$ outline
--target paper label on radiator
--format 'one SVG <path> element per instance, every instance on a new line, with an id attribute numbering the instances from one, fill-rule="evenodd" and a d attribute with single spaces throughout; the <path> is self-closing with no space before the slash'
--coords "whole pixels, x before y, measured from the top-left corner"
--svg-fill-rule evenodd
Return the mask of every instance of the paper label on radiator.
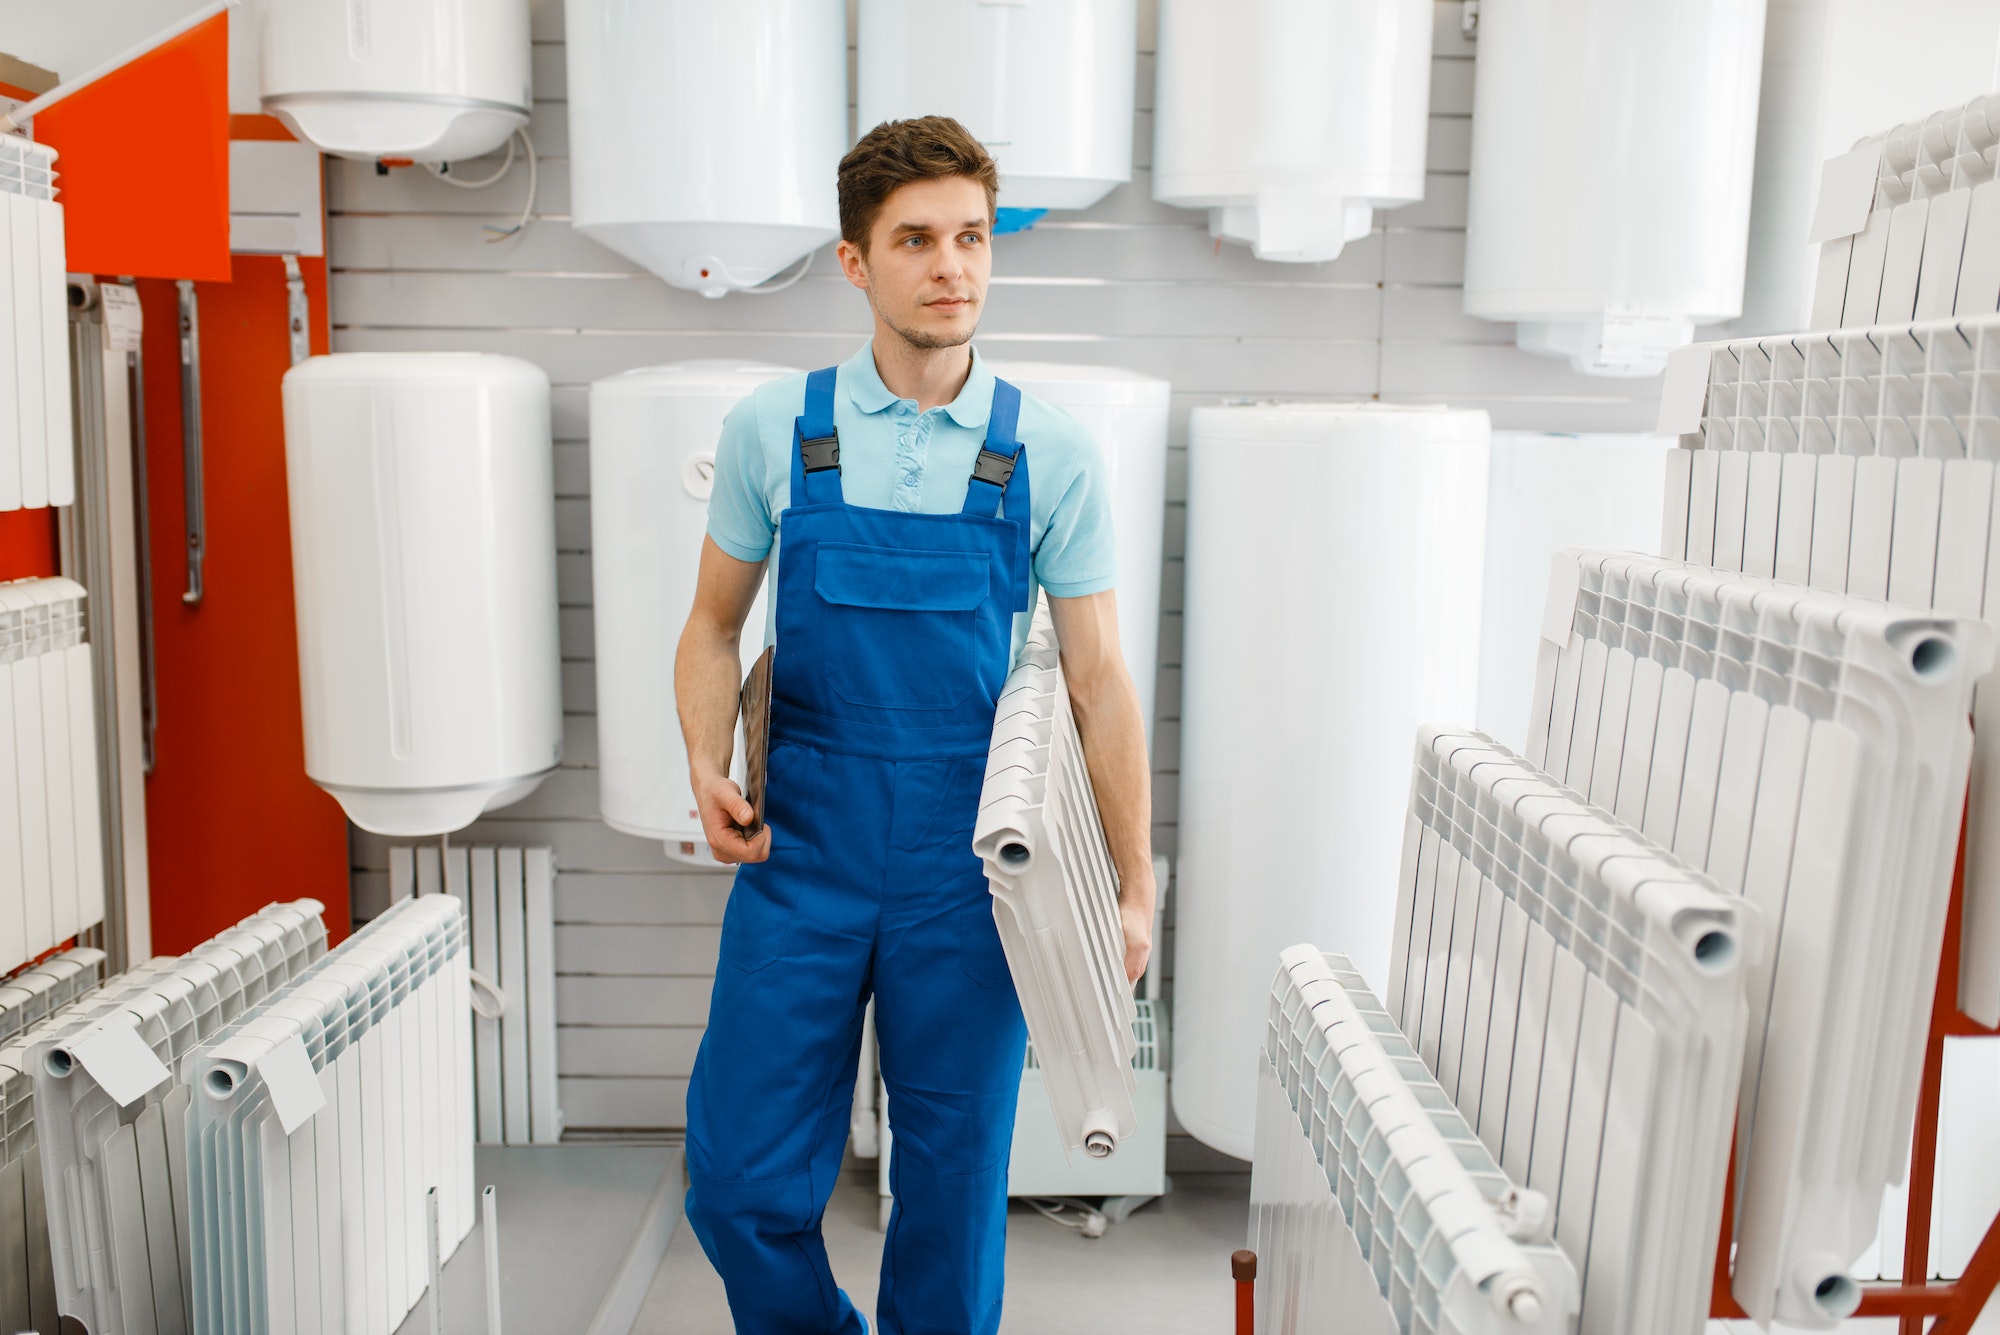
<path id="1" fill-rule="evenodd" d="M 1558 646 L 1567 646 L 1571 635 L 1581 582 L 1581 566 L 1577 557 L 1571 552 L 1556 552 L 1551 559 L 1551 571 L 1541 633 L 1542 638 Z"/>
<path id="2" fill-rule="evenodd" d="M 1819 243 L 1859 233 L 1867 227 L 1874 202 L 1882 149 L 1880 143 L 1866 145 L 1827 160 L 1824 166 L 1814 215 L 1807 239 L 1808 243 Z"/>
<path id="3" fill-rule="evenodd" d="M 169 1078 L 169 1071 L 134 1028 L 128 1024 L 110 1023 L 84 1035 L 67 1046 L 69 1053 L 97 1084 L 122 1107 L 131 1105 Z"/>
<path id="4" fill-rule="evenodd" d="M 1658 434 L 1668 436 L 1691 434 L 1700 431 L 1711 367 L 1710 345 L 1697 343 L 1680 346 L 1668 354 L 1662 382 L 1661 396 L 1656 428 Z"/>
<path id="5" fill-rule="evenodd" d="M 279 1043 L 257 1063 L 257 1072 L 265 1085 L 282 1128 L 288 1136 L 309 1120 L 324 1106 L 325 1095 L 301 1037 L 295 1034 Z"/>
<path id="6" fill-rule="evenodd" d="M 135 289 L 116 283 L 103 283 L 99 289 L 103 309 L 106 339 L 111 352 L 139 352 L 142 347 L 143 320 L 140 303 Z"/>

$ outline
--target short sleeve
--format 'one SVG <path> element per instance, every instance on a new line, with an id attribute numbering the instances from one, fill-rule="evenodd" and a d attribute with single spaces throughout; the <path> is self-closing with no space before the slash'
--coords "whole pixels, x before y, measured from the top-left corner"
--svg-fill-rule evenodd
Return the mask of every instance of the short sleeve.
<path id="1" fill-rule="evenodd" d="M 1060 455 L 1072 466 L 1054 471 L 1058 489 L 1045 531 L 1033 559 L 1034 574 L 1041 587 L 1054 597 L 1081 597 L 1115 588 L 1117 576 L 1116 548 L 1107 471 L 1096 443 L 1082 426 L 1066 414 L 1053 414 L 1062 427 L 1063 447 Z"/>
<path id="2" fill-rule="evenodd" d="M 739 402 L 726 417 L 717 444 L 713 485 L 708 505 L 707 534 L 723 552 L 740 561 L 762 562 L 770 554 L 776 527 L 769 505 L 765 483 L 766 463 L 756 407 L 755 394 Z"/>

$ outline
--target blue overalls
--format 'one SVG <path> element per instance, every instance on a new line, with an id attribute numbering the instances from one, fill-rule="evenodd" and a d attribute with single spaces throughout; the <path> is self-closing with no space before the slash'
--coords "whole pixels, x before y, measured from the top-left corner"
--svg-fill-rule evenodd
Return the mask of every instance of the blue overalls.
<path id="1" fill-rule="evenodd" d="M 894 1133 L 894 1208 L 884 1242 L 877 1313 L 882 1335 L 989 1335 L 1000 1326 L 1009 1150 L 1026 1035 L 972 838 L 998 696 L 1011 662 L 1013 616 L 1030 602 L 1029 468 L 1015 436 L 1020 391 L 996 380 L 988 431 L 960 514 L 918 514 L 850 506 L 844 501 L 833 420 L 836 368 L 810 374 L 793 450 L 790 506 L 782 513 L 767 818 L 773 835 L 769 861 L 739 869 L 725 915 L 711 1011 L 688 1093 L 688 1220 L 726 1287 L 737 1330 L 748 1335 L 859 1335 L 867 1325 L 832 1278 L 819 1226 L 843 1159 L 865 1005 L 871 993 Z"/>

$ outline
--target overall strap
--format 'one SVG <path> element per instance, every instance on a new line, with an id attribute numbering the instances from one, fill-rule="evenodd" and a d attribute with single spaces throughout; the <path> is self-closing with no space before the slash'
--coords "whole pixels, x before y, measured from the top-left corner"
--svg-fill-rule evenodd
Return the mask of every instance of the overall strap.
<path id="1" fill-rule="evenodd" d="M 974 467 L 962 513 L 982 517 L 996 517 L 1004 501 L 1006 519 L 1014 524 L 1016 533 L 1014 565 L 1018 581 L 1013 611 L 1028 611 L 1030 592 L 1032 499 L 1028 456 L 1016 436 L 1021 395 L 1017 387 L 996 378 L 986 437 Z"/>
<path id="2" fill-rule="evenodd" d="M 1021 392 L 1008 382 L 995 378 L 988 429 L 972 472 L 962 513 L 989 518 L 997 516 L 1003 496 L 1008 503 L 1007 512 L 1010 518 L 1027 518 L 1016 506 L 1015 477 L 1021 458 L 1021 447 L 1016 437 Z"/>
<path id="3" fill-rule="evenodd" d="M 792 453 L 791 499 L 793 505 L 837 504 L 842 502 L 839 441 L 834 423 L 835 392 L 838 367 L 829 367 L 808 374 L 802 414 L 795 420 L 795 447 Z"/>

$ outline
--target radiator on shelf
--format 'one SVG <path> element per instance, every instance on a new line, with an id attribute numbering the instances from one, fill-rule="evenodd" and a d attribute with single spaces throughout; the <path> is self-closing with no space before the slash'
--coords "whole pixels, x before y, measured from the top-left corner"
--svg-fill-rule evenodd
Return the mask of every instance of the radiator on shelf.
<path id="1" fill-rule="evenodd" d="M 401 901 L 197 1048 L 181 1064 L 182 1083 L 195 1090 L 186 1141 L 191 1208 L 193 1329 L 205 1332 L 291 1331 L 301 1335 L 391 1335 L 428 1287 L 426 1193 L 436 1190 L 440 1265 L 470 1231 L 474 1215 L 472 1073 L 467 925 L 456 897 L 436 894 Z"/>
<path id="2" fill-rule="evenodd" d="M 1698 446 L 1669 454 L 1662 551 L 1665 556 L 1937 613 L 2000 620 L 2000 314 L 1936 322 L 1697 345 L 1681 351 L 1684 386 L 1663 399 L 1661 425 Z M 2000 1025 L 2000 689 L 1977 692 L 1961 955 L 1960 1008 L 1984 1025 Z"/>
<path id="3" fill-rule="evenodd" d="M 1775 930 L 1771 964 L 1753 971 L 1738 1139 L 1735 1297 L 1753 1317 L 1826 1326 L 1847 1314 L 1860 1297 L 1845 1272 L 1874 1238 L 1883 1189 L 1900 1176 L 1911 1133 L 1972 743 L 1968 720 L 1973 684 L 1992 664 L 1995 634 L 1985 623 L 1650 556 L 1567 552 L 1555 562 L 1529 755 L 1549 771 L 1754 905 Z"/>
<path id="4" fill-rule="evenodd" d="M 973 847 L 985 864 L 997 923 L 1065 1152 L 1104 1158 L 1137 1131 L 1133 992 L 1125 977 L 1117 873 L 1110 858 L 1068 695 L 1050 613 L 1045 603 L 1037 612 L 1026 645 L 1000 696 Z"/>
<path id="5" fill-rule="evenodd" d="M 1428 728 L 1418 737 L 1386 1007 L 1509 1178 L 1548 1197 L 1556 1242 L 1580 1270 L 1584 1335 L 1687 1335 L 1700 1330 L 1707 1306 L 1745 1035 L 1744 979 L 1763 952 L 1763 924 L 1743 902 L 1478 732 Z"/>
<path id="6" fill-rule="evenodd" d="M 84 642 L 84 589 L 72 580 L 48 577 L 0 585 L 0 848 L 18 849 L 18 857 L 0 858 L 0 971 L 18 967 L 104 919 L 104 885 L 91 646 Z"/>
<path id="7" fill-rule="evenodd" d="M 75 498 L 68 337 L 68 304 L 63 206 L 56 202 L 55 150 L 14 134 L 0 133 L 0 406 L 0 511 L 72 504 Z"/>
<path id="8" fill-rule="evenodd" d="M 447 891 L 459 899 L 470 927 L 471 969 L 500 992 L 498 1017 L 476 1011 L 473 1022 L 477 1141 L 488 1144 L 559 1144 L 563 1127 L 559 1096 L 557 993 L 554 948 L 554 858 L 551 848 L 455 846 L 445 850 L 426 845 L 390 848 L 390 893 L 392 901 Z"/>
<path id="9" fill-rule="evenodd" d="M 1851 152 L 1827 163 L 1812 239 L 1822 242 L 1811 310 L 1813 329 L 1861 328 L 1962 315 L 1990 315 L 2000 308 L 2000 182 L 1994 179 L 1994 150 L 2000 139 L 2000 94 L 1990 94 L 1868 137 Z"/>
<path id="10" fill-rule="evenodd" d="M 1579 1299 L 1576 1267 L 1548 1237 L 1549 1201 L 1538 1193 L 1516 1189 L 1345 957 L 1302 944 L 1284 951 L 1271 989 L 1265 1042 L 1260 1053 L 1250 1227 L 1251 1248 L 1258 1254 L 1258 1335 L 1315 1335 L 1334 1330 L 1360 1335 L 1562 1335 L 1575 1330 Z"/>
<path id="11" fill-rule="evenodd" d="M 189 1258 L 186 1131 L 192 1092 L 173 1072 L 194 1046 L 325 954 L 326 935 L 320 902 L 306 899 L 271 905 L 182 957 L 150 960 L 20 1038 L 16 1066 L 33 1084 L 37 1147 L 48 1201 L 48 1225 L 58 1311 L 95 1335 L 164 1335 L 191 1330 L 187 1285 Z"/>

